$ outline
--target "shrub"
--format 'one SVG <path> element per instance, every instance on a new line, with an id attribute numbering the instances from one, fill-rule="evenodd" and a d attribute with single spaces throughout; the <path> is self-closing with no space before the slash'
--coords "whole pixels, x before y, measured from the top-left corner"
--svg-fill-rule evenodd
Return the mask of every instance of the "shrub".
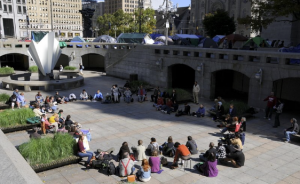
<path id="1" fill-rule="evenodd" d="M 76 70 L 78 68 L 71 66 L 66 66 L 65 65 L 64 70 Z"/>
<path id="2" fill-rule="evenodd" d="M 249 106 L 247 105 L 248 104 L 241 101 L 232 101 L 228 102 L 225 102 L 221 104 L 224 106 L 224 111 L 226 114 L 229 110 L 230 103 L 231 104 L 233 104 L 235 109 L 236 109 L 236 111 L 237 115 L 241 115 L 242 114 L 247 110 L 249 109 Z"/>
<path id="3" fill-rule="evenodd" d="M 71 135 L 67 134 L 55 134 L 53 138 L 49 137 L 44 138 L 40 139 L 32 139 L 28 142 L 21 145 L 20 144 L 19 150 L 22 156 L 28 161 L 30 165 L 44 164 L 49 163 L 53 161 L 63 159 L 69 157 L 77 153 L 77 147 L 76 142 Z"/>
<path id="4" fill-rule="evenodd" d="M 13 74 L 14 72 L 14 68 L 10 67 L 3 67 L 1 68 L 0 69 L 0 74 Z"/>
<path id="5" fill-rule="evenodd" d="M 29 71 L 32 73 L 37 73 L 38 71 L 38 66 L 31 66 L 30 68 L 29 66 Z"/>
<path id="6" fill-rule="evenodd" d="M 18 125 L 25 125 L 27 124 L 26 119 L 35 116 L 34 112 L 29 108 L 24 108 L 20 109 L 17 109 L 13 110 L 11 109 L 5 110 L 1 112 L 0 113 L 0 127 L 12 127 Z"/>
<path id="7" fill-rule="evenodd" d="M 170 88 L 165 91 L 170 95 L 172 94 L 173 89 L 175 89 L 177 94 L 177 101 L 180 102 L 184 101 L 188 101 L 192 100 L 192 93 L 186 90 L 178 88 Z"/>
<path id="8" fill-rule="evenodd" d="M 0 96 L 0 102 L 7 102 L 5 101 L 9 100 L 10 97 L 11 96 L 5 93 L 1 93 Z"/>
<path id="9" fill-rule="evenodd" d="M 144 89 L 146 89 L 150 86 L 149 83 L 148 83 L 144 81 L 131 81 L 130 83 L 129 81 L 130 88 L 132 92 L 132 93 L 136 93 L 141 85 L 142 85 Z"/>

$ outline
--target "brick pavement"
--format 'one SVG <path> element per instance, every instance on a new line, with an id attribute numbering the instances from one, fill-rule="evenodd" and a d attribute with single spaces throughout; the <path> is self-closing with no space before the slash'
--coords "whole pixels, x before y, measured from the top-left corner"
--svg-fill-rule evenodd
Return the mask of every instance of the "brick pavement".
<path id="1" fill-rule="evenodd" d="M 151 137 L 156 137 L 157 141 L 161 144 L 166 141 L 168 136 L 173 136 L 173 140 L 181 143 L 185 143 L 189 134 L 196 140 L 199 150 L 206 150 L 210 141 L 216 144 L 220 136 L 216 124 L 209 117 L 199 118 L 189 116 L 175 117 L 174 114 L 169 115 L 155 111 L 150 102 L 139 103 L 135 101 L 134 103 L 128 104 L 122 102 L 118 104 L 102 104 L 98 102 L 78 102 L 59 105 L 59 108 L 64 110 L 64 115 L 70 114 L 73 120 L 81 123 L 84 129 L 91 128 L 92 138 L 90 143 L 90 147 L 94 152 L 97 148 L 106 149 L 113 147 L 117 150 L 113 153 L 116 154 L 123 141 L 127 141 L 130 147 L 137 145 L 137 140 L 142 139 L 146 147 Z M 152 184 L 159 183 L 228 183 L 232 184 L 237 183 L 253 183 L 257 184 L 264 183 L 300 183 L 300 148 L 298 143 L 294 142 L 290 144 L 284 143 L 281 139 L 283 135 L 282 131 L 284 127 L 288 127 L 291 116 L 284 113 L 281 118 L 282 126 L 276 129 L 272 128 L 273 121 L 269 121 L 262 118 L 263 114 L 259 113 L 256 118 L 248 119 L 247 124 L 246 141 L 243 149 L 246 159 L 245 166 L 239 169 L 231 167 L 230 164 L 225 166 L 218 164 L 219 174 L 216 178 L 208 178 L 201 175 L 193 169 L 184 171 L 179 169 L 174 170 L 164 167 L 162 174 L 152 174 L 152 178 L 148 183 Z M 80 164 L 74 164 L 37 174 L 45 183 L 85 183 L 121 183 L 122 178 L 115 176 L 107 176 L 93 169 L 87 170 Z M 98 89 L 105 93 L 109 92 L 111 85 L 116 84 L 122 85 L 126 82 L 124 80 L 103 75 L 99 72 L 85 72 L 85 86 L 79 89 L 73 89 L 59 92 L 64 96 L 74 91 L 77 96 L 83 88 L 93 93 Z M 27 131 L 21 131 L 12 133 L 6 134 L 13 144 L 17 146 L 29 140 Z M 33 91 L 25 94 L 28 99 L 32 100 L 37 91 Z M 201 99 L 207 108 L 213 103 L 208 100 Z M 192 166 L 198 162 L 198 155 L 193 155 Z M 41 92 L 44 96 L 53 94 L 53 92 Z M 196 110 L 198 106 L 191 104 L 192 110 Z M 1 89 L 0 92 L 9 92 Z M 172 162 L 171 157 L 167 161 Z"/>

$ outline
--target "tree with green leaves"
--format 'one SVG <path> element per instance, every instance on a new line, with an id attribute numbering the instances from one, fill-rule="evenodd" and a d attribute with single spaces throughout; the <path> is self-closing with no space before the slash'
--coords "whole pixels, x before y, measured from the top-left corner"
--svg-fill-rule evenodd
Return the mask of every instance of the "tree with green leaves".
<path id="1" fill-rule="evenodd" d="M 110 30 L 111 28 L 112 22 L 114 18 L 112 14 L 104 14 L 103 16 L 99 16 L 97 21 L 99 26 L 99 35 L 101 35 L 110 34 Z"/>
<path id="2" fill-rule="evenodd" d="M 215 13 L 210 13 L 205 15 L 203 22 L 203 24 L 206 34 L 212 38 L 213 37 L 216 35 L 225 35 L 232 34 L 236 29 L 235 22 L 233 17 L 229 17 L 228 12 L 221 10 L 218 9 Z"/>
<path id="3" fill-rule="evenodd" d="M 149 33 L 149 34 L 153 32 L 153 31 L 156 27 L 156 19 L 154 18 L 155 14 L 155 12 L 154 10 L 149 8 L 145 9 L 141 8 L 139 8 L 135 10 L 134 15 L 135 19 L 133 21 L 130 26 L 131 32 L 139 32 L 139 25 L 141 21 L 141 32 L 144 33 Z"/>
<path id="4" fill-rule="evenodd" d="M 276 22 L 280 21 L 285 22 L 292 22 L 299 21 L 300 19 L 300 1 L 298 0 L 251 0 L 252 5 L 251 10 L 251 16 L 249 16 L 242 18 L 238 19 L 239 24 L 247 24 L 251 26 L 252 30 L 252 32 L 257 32 L 261 33 L 263 28 L 267 28 L 272 22 Z M 292 19 L 288 18 L 291 14 L 293 17 Z"/>

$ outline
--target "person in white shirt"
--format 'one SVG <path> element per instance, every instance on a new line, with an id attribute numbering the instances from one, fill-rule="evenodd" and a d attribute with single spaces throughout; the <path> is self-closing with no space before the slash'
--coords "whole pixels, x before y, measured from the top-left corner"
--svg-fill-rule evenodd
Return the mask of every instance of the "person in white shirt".
<path id="1" fill-rule="evenodd" d="M 63 66 L 61 64 L 59 70 L 61 73 L 63 70 Z"/>
<path id="2" fill-rule="evenodd" d="M 76 101 L 77 99 L 75 94 L 73 93 L 72 92 L 69 96 L 69 101 Z"/>
<path id="3" fill-rule="evenodd" d="M 87 100 L 88 99 L 88 95 L 86 91 L 85 90 L 84 88 L 82 92 L 80 95 L 80 100 Z"/>
<path id="4" fill-rule="evenodd" d="M 196 83 L 198 82 L 196 80 L 195 83 L 193 86 L 193 93 L 194 103 L 199 104 L 198 99 L 199 94 L 200 90 L 200 86 Z"/>

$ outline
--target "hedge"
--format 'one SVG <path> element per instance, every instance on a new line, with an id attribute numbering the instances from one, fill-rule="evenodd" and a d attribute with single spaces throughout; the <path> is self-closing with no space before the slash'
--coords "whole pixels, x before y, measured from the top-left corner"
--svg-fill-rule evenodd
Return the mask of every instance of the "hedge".
<path id="1" fill-rule="evenodd" d="M 16 71 L 14 71 L 14 68 L 10 67 L 3 67 L 1 68 L 0 69 L 0 74 L 4 74 L 2 75 L 8 74 L 12 74 Z"/>

